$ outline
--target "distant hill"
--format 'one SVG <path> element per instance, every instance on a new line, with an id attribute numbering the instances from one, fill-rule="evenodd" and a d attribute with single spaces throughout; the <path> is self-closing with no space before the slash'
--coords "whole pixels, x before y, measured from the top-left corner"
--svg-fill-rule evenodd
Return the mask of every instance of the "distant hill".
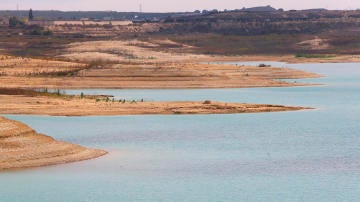
<path id="1" fill-rule="evenodd" d="M 171 18 L 166 18 L 163 22 L 169 25 L 160 30 L 169 33 L 212 33 L 238 35 L 278 34 L 311 33 L 311 34 L 318 33 L 330 30 L 354 29 L 360 26 L 360 11 L 339 11 L 315 10 L 293 11 L 284 11 L 274 10 L 270 7 L 251 8 L 249 12 L 245 9 L 236 11 L 232 11 L 213 13 L 206 15 L 190 16 Z M 264 8 L 267 8 L 267 11 L 258 11 Z"/>
<path id="2" fill-rule="evenodd" d="M 306 9 L 302 11 L 316 11 L 314 12 L 319 11 L 329 11 L 327 9 L 321 8 L 315 8 L 311 9 Z"/>
<path id="3" fill-rule="evenodd" d="M 48 11 L 38 11 L 34 10 L 33 12 L 35 19 L 40 20 L 79 20 L 83 18 L 88 18 L 94 20 L 110 20 L 108 19 L 117 20 L 150 20 L 163 18 L 168 17 L 181 16 L 185 16 L 195 14 L 192 12 L 164 13 L 159 13 L 127 12 L 105 11 L 66 11 L 68 12 L 52 10 Z M 0 10 L 0 16 L 6 16 L 27 17 L 29 10 L 13 11 L 15 10 Z"/>
<path id="4" fill-rule="evenodd" d="M 274 8 L 269 5 L 267 6 L 262 6 L 258 7 L 246 8 L 241 9 L 241 11 L 254 12 L 273 12 L 278 10 Z"/>
<path id="5" fill-rule="evenodd" d="M 178 12 L 156 13 L 132 12 L 101 11 L 68 11 L 48 10 L 44 10 L 40 11 L 36 10 L 33 11 L 36 20 L 80 20 L 84 18 L 87 18 L 91 20 L 129 20 L 136 21 L 153 20 L 157 20 L 167 18 L 195 16 L 208 15 L 222 12 L 215 9 L 207 11 L 208 10 L 189 12 Z M 276 12 L 283 11 L 283 9 L 275 9 L 269 5 L 267 6 L 263 6 L 230 10 L 224 12 L 261 12 Z M 6 17 L 13 16 L 27 18 L 29 10 L 22 10 L 18 11 L 12 10 L 0 10 L 0 17 Z M 303 11 L 326 11 L 326 9 L 317 8 L 315 9 L 309 9 Z"/>

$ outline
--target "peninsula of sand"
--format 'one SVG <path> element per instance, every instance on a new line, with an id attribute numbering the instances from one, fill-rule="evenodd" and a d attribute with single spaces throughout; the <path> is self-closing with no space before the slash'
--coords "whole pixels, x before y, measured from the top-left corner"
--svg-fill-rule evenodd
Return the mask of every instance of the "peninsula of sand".
<path id="1" fill-rule="evenodd" d="M 99 157 L 106 154 L 106 151 L 95 149 L 89 149 L 81 146 L 59 141 L 45 135 L 39 134 L 31 128 L 21 122 L 15 121 L 0 117 L 0 171 L 4 170 L 25 168 L 45 166 L 80 161 Z"/>
<path id="2" fill-rule="evenodd" d="M 58 95 L 55 93 L 43 93 L 31 90 L 11 89 L 0 89 L 0 114 L 17 114 L 40 115 L 63 116 L 80 116 L 103 115 L 133 115 L 156 114 L 222 114 L 245 113 L 267 112 L 290 111 L 309 109 L 305 107 L 264 104 L 234 103 L 217 102 L 208 100 L 202 101 L 182 101 L 154 102 L 142 100 L 118 100 L 105 96 L 83 95 Z"/>

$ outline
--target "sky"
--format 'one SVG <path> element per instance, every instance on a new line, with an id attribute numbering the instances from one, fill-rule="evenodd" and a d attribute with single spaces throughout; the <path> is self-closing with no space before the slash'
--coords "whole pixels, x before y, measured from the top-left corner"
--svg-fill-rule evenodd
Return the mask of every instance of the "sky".
<path id="1" fill-rule="evenodd" d="M 52 10 L 75 11 L 101 10 L 102 11 L 108 10 L 117 11 L 140 11 L 140 4 L 143 12 L 163 12 L 186 11 L 190 11 L 208 9 L 216 9 L 220 10 L 241 8 L 246 7 L 263 6 L 270 5 L 276 8 L 293 9 L 323 8 L 330 9 L 360 9 L 360 0 L 0 0 L 0 10 L 16 10 L 18 6 L 20 10 L 27 10 L 31 8 L 34 10 Z"/>

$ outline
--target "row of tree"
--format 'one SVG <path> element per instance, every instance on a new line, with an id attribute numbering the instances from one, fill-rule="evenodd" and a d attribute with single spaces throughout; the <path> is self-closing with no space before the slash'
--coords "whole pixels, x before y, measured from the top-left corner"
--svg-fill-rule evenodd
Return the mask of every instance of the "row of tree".
<path id="1" fill-rule="evenodd" d="M 9 26 L 11 27 L 22 26 L 26 23 L 24 21 L 14 16 L 13 16 L 9 18 Z M 34 19 L 34 17 L 32 9 L 29 10 L 28 21 L 33 21 Z"/>

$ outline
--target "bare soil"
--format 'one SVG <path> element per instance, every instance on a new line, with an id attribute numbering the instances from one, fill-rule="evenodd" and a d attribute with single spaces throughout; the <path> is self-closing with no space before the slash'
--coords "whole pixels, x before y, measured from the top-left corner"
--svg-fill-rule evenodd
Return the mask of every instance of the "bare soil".
<path id="1" fill-rule="evenodd" d="M 244 113 L 266 112 L 289 111 L 308 109 L 310 109 L 305 107 L 294 107 L 278 105 L 255 104 L 239 103 L 227 103 L 210 101 L 198 102 L 193 101 L 159 102 L 135 101 L 124 101 L 126 102 L 115 100 L 95 99 L 75 97 L 37 96 L 15 95 L 0 95 L 0 114 L 24 114 L 41 115 L 64 116 L 78 116 L 101 115 L 130 115 L 153 114 L 221 114 Z"/>
<path id="2" fill-rule="evenodd" d="M 85 160 L 99 157 L 106 154 L 107 152 L 95 149 L 90 149 L 80 146 L 64 142 L 58 141 L 48 136 L 40 134 L 21 122 L 15 121 L 0 117 L 0 171 L 4 170 L 26 168 L 44 166 L 67 163 Z"/>

